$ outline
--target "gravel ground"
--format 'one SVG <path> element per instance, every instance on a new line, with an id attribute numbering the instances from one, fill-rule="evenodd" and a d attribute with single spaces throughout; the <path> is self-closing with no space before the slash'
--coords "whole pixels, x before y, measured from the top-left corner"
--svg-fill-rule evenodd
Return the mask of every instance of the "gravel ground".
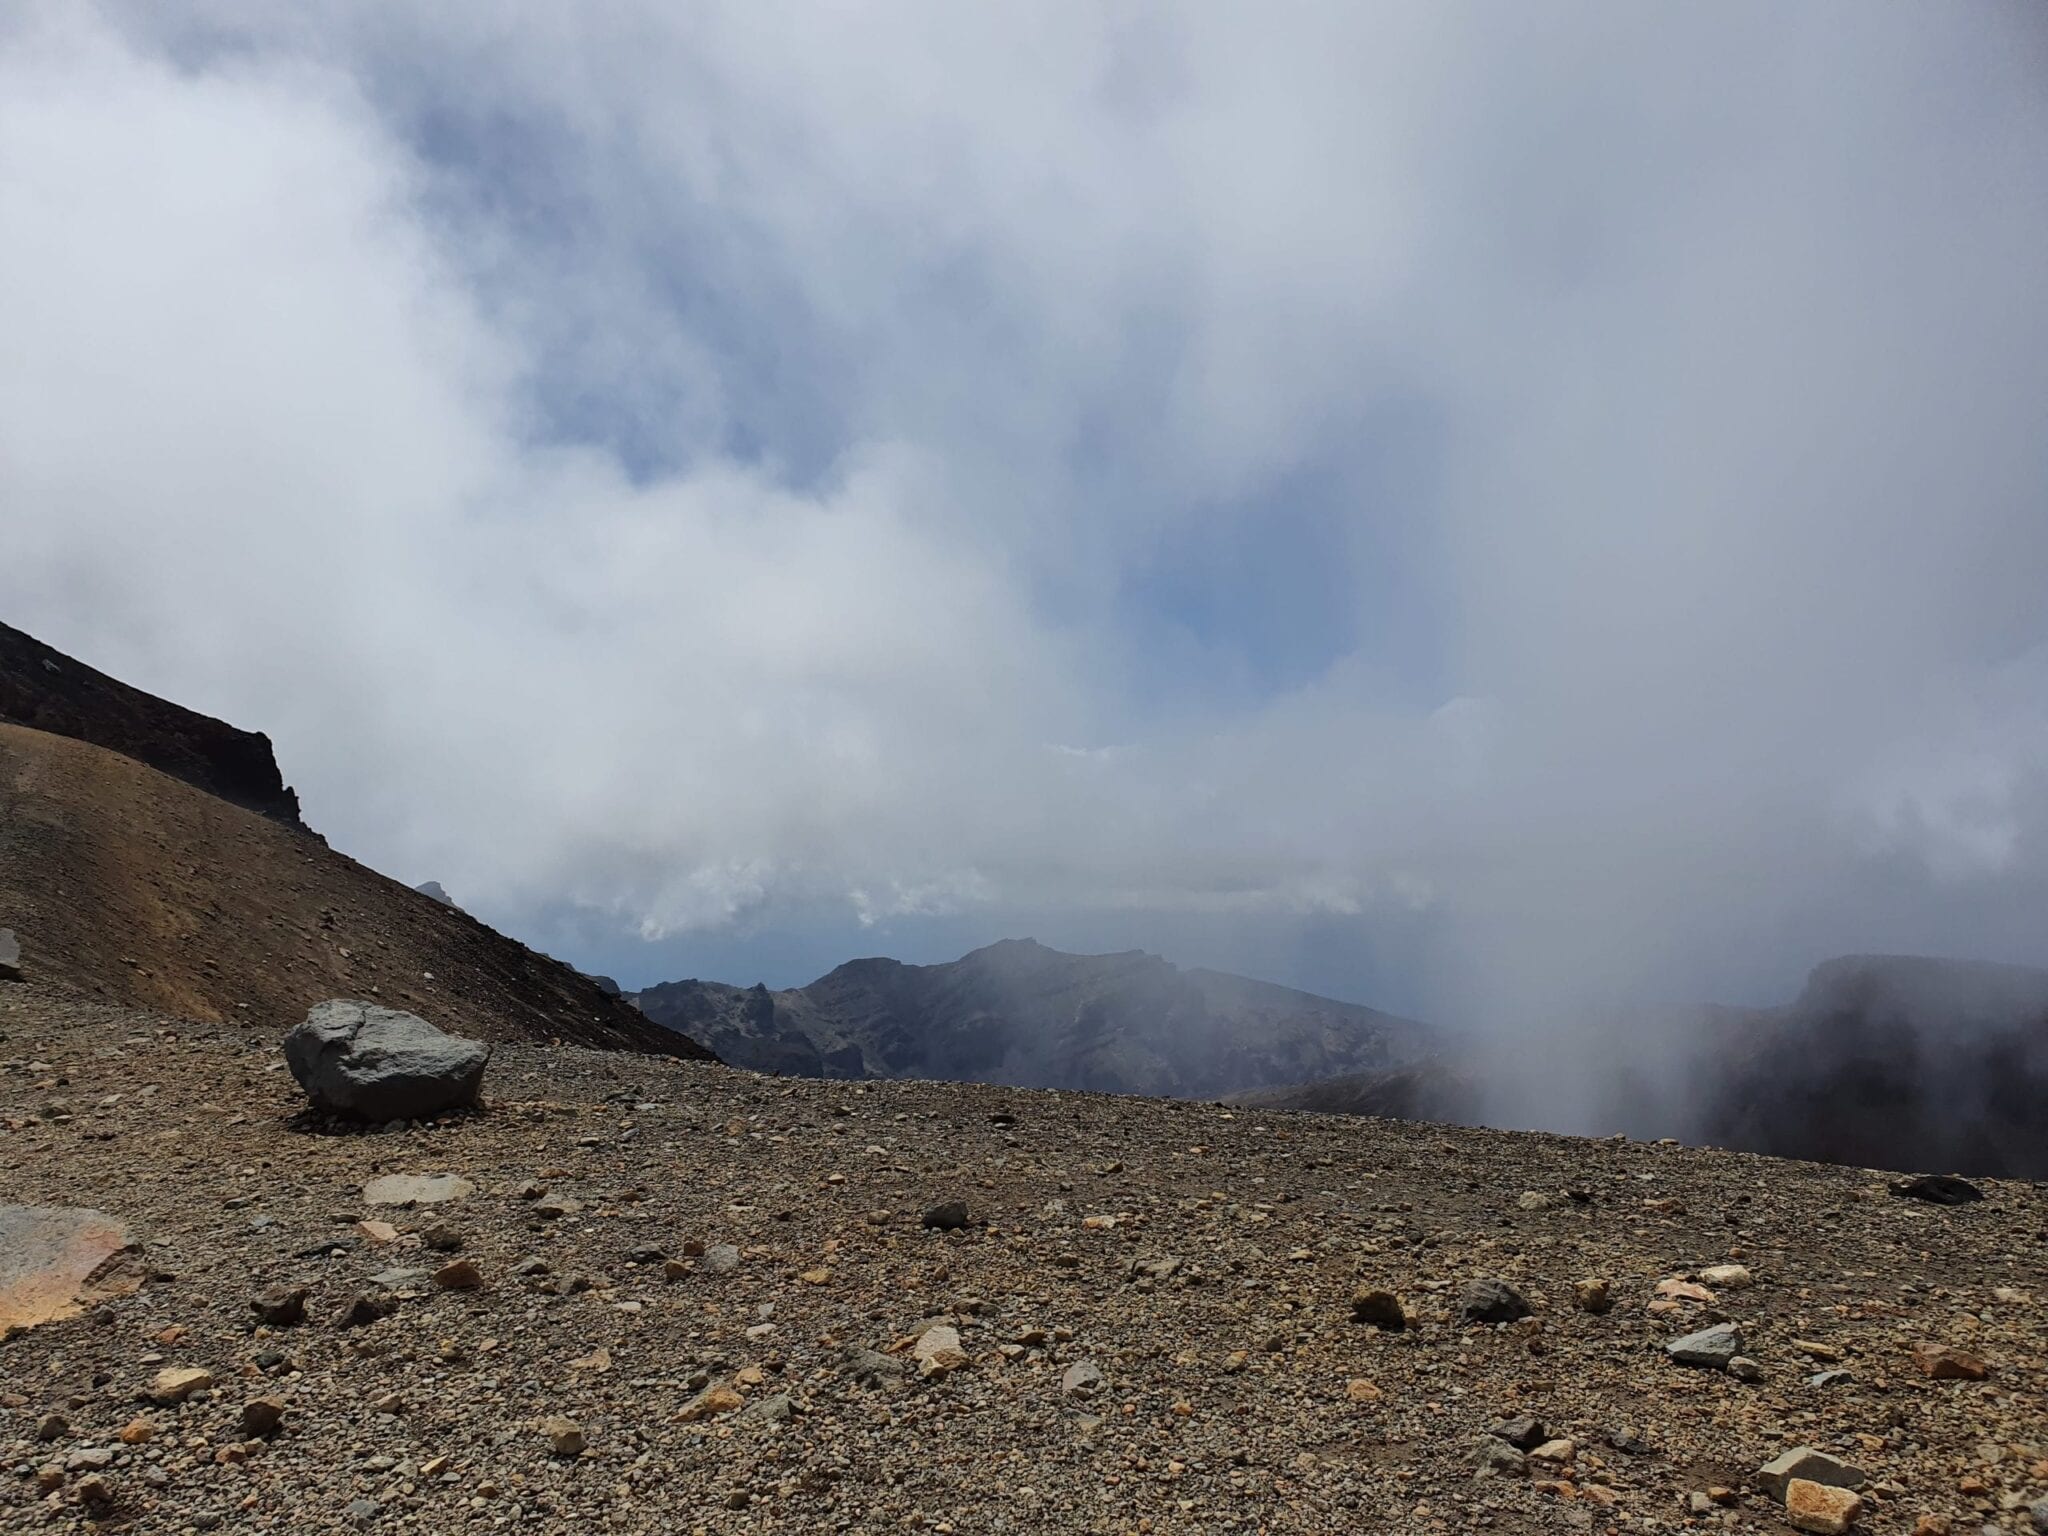
<path id="1" fill-rule="evenodd" d="M 1755 1472 L 1783 1450 L 1811 1445 L 1864 1471 L 1862 1531 L 2028 1531 L 2028 1503 L 2048 1497 L 2048 1199 L 2040 1185 L 1986 1182 L 1983 1202 L 1951 1209 L 1895 1196 L 1877 1173 L 1687 1148 L 947 1084 L 786 1082 L 691 1062 L 555 1047 L 497 1046 L 481 1115 L 349 1136 L 307 1125 L 277 1044 L 284 1029 L 200 1026 L 19 985 L 0 989 L 0 1200 L 100 1209 L 132 1225 L 148 1277 L 136 1292 L 0 1343 L 0 1527 L 23 1530 L 1260 1532 L 1790 1530 Z M 1759 1380 L 1672 1362 L 1666 1341 L 1731 1319 Z M 415 1208 L 367 1204 L 365 1184 L 391 1174 L 460 1176 L 469 1193 Z M 1497 1326 L 1458 1319 L 1464 1288 L 1489 1277 L 1516 1288 L 1534 1315 Z M 1981 1359 L 1983 1380 L 1932 1378 L 1912 1353 L 1932 1343 Z M 1393 1292 L 1409 1325 L 1397 1332 L 1352 1320 L 1360 1285 Z M 305 1287 L 303 1322 L 263 1323 L 251 1298 Z M 1542 1421 L 1527 1458 L 1489 1430 L 1515 1415 Z M 1748 1272 L 1672 1297 L 1656 1287 L 1729 1263 Z M 210 1377 L 177 1403 L 150 1398 L 163 1371 Z M 969 1225 L 930 1229 L 921 1218 L 944 1202 L 965 1202 Z M 1583 1311 L 1574 1287 L 1604 1279 L 1612 1309 Z M 465 1259 L 478 1286 L 448 1290 L 433 1275 Z"/>

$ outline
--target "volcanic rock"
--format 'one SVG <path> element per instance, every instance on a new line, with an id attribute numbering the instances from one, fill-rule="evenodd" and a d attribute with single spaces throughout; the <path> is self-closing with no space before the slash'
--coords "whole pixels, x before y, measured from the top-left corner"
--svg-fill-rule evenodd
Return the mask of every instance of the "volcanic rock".
<path id="1" fill-rule="evenodd" d="M 446 1034 L 418 1016 L 368 1003 L 336 999 L 317 1004 L 285 1038 L 284 1049 L 293 1074 L 316 1107 L 327 1113 L 376 1122 L 417 1119 L 476 1103 L 490 1049 L 481 1043 Z"/>

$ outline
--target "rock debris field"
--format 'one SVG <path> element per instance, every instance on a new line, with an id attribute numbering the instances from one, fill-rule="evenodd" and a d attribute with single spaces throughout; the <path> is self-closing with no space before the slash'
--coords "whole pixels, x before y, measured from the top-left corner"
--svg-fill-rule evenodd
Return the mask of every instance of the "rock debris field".
<path id="1" fill-rule="evenodd" d="M 1951 1206 L 1894 1194 L 1878 1173 L 1677 1147 L 933 1083 L 833 1083 L 762 1078 L 706 1064 L 564 1047 L 495 1046 L 478 1110 L 350 1135 L 310 1117 L 279 1046 L 294 1018 L 207 1027 L 14 984 L 0 998 L 0 1202 L 101 1213 L 134 1244 L 96 1269 L 69 1310 L 0 1343 L 0 1528 L 153 1531 L 1562 1532 L 1713 1531 L 2028 1532 L 2048 1517 L 2048 1200 L 2039 1186 L 1984 1180 L 1981 1200 Z"/>

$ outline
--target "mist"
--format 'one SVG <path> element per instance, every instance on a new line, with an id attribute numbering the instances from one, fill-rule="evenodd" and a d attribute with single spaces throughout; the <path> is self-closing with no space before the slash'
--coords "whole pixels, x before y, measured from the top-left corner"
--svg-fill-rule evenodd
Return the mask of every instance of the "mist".
<path id="1" fill-rule="evenodd" d="M 1505 1119 L 1597 1130 L 1615 1095 L 1588 1055 L 1666 1061 L 1680 1004 L 1785 1002 L 1830 954 L 1899 951 L 2048 964 L 2048 302 L 2048 22 L 2032 4 L 1833 13 L 1742 3 L 1680 15 L 1614 4 L 1285 7 L 1256 15 L 1139 4 L 1086 11 L 890 6 L 850 13 L 621 3 L 575 19 L 538 7 L 26 5 L 0 21 L 0 594 L 9 621 L 135 684 L 272 735 L 310 821 L 339 848 L 596 971 L 798 984 L 854 952 L 936 960 L 1009 933 L 1083 950 L 1143 947 L 1478 1031 L 1527 1067 Z"/>

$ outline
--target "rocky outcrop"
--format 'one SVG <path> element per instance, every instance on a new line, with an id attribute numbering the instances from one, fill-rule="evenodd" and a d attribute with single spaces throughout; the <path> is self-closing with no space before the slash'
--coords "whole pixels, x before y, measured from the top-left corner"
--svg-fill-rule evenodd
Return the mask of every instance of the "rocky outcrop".
<path id="1" fill-rule="evenodd" d="M 0 719 L 94 744 L 137 760 L 218 797 L 305 832 L 295 792 L 284 783 L 267 735 L 243 730 L 142 691 L 72 659 L 19 630 L 0 623 Z"/>
<path id="2" fill-rule="evenodd" d="M 0 929 L 0 982 L 23 980 L 20 962 L 20 945 L 11 929 Z"/>
<path id="3" fill-rule="evenodd" d="M 483 1044 L 445 1033 L 415 1015 L 359 1001 L 332 1000 L 318 1004 L 285 1036 L 284 1051 L 293 1074 L 316 1108 L 326 1113 L 375 1122 L 417 1119 L 476 1103 L 489 1053 Z"/>

